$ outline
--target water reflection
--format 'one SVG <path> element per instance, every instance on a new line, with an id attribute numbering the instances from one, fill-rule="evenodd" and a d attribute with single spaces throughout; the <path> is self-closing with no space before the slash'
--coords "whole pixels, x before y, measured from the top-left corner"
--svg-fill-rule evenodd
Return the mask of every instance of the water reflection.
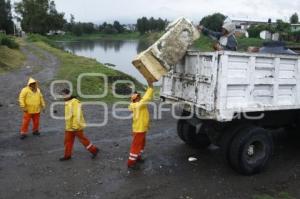
<path id="1" fill-rule="evenodd" d="M 112 49 L 116 52 L 119 52 L 121 48 L 126 41 L 86 41 L 82 42 L 73 42 L 69 43 L 66 42 L 60 43 L 65 47 L 69 49 L 66 49 L 73 53 L 75 53 L 79 50 L 77 49 L 83 50 L 87 50 L 91 51 L 95 49 L 96 46 L 99 46 L 104 49 L 105 53 L 108 50 Z M 142 49 L 144 47 L 142 47 L 138 49 Z M 139 44 L 138 46 L 140 46 Z"/>
<path id="2" fill-rule="evenodd" d="M 91 41 L 87 41 L 65 42 L 61 42 L 59 43 L 64 49 L 77 55 L 93 58 L 102 63 L 109 63 L 116 66 L 114 68 L 121 71 L 126 73 L 134 77 L 142 83 L 146 83 L 142 76 L 135 68 L 131 63 L 132 59 L 140 52 L 146 49 L 149 46 L 144 42 L 136 40 L 95 40 Z"/>
<path id="3" fill-rule="evenodd" d="M 141 40 L 140 42 L 139 40 L 136 50 L 137 52 L 141 52 L 148 48 L 149 46 L 149 44 L 145 41 Z"/>

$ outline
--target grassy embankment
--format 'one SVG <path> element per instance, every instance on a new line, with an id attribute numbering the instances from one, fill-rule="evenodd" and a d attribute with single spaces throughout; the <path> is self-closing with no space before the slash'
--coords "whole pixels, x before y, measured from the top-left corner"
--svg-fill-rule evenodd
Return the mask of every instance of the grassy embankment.
<path id="1" fill-rule="evenodd" d="M 131 33 L 113 34 L 96 33 L 90 34 L 84 34 L 80 36 L 77 36 L 71 33 L 67 33 L 64 35 L 58 35 L 48 36 L 49 39 L 57 41 L 71 41 L 90 40 L 106 39 L 113 40 L 122 40 L 129 39 L 127 40 L 134 39 L 139 39 L 144 36 L 142 36 L 137 32 L 131 32 Z"/>
<path id="2" fill-rule="evenodd" d="M 68 80 L 72 82 L 74 89 L 76 95 L 77 79 L 80 74 L 85 73 L 100 73 L 106 75 L 108 79 L 108 95 L 101 99 L 95 99 L 102 101 L 111 102 L 120 101 L 114 97 L 112 93 L 112 84 L 117 80 L 128 80 L 133 81 L 135 85 L 137 90 L 143 90 L 143 85 L 136 80 L 132 77 L 122 72 L 109 68 L 98 62 L 94 59 L 78 56 L 72 54 L 52 46 L 53 44 L 50 40 L 44 37 L 36 35 L 32 35 L 28 37 L 28 41 L 33 42 L 39 47 L 49 52 L 58 57 L 60 64 L 57 75 L 56 75 L 55 79 L 64 80 Z M 103 78 L 97 77 L 85 77 L 82 82 L 82 87 L 81 89 L 84 94 L 99 94 L 103 93 L 104 89 L 104 85 Z M 123 84 L 118 84 L 117 91 L 120 94 L 128 92 L 128 87 Z"/>
<path id="3" fill-rule="evenodd" d="M 19 46 L 20 45 L 19 40 L 13 37 L 9 37 L 5 35 L 1 34 L 0 35 L 0 73 L 2 73 L 10 70 L 15 69 L 22 66 L 25 60 L 25 55 L 20 51 Z"/>
<path id="4" fill-rule="evenodd" d="M 113 34 L 96 33 L 94 34 L 86 34 L 79 36 L 69 33 L 64 34 L 66 35 L 61 35 L 47 36 L 48 39 L 52 41 L 76 41 L 95 40 L 141 40 L 146 43 L 151 44 L 153 43 L 162 36 L 163 32 L 157 32 L 144 34 L 142 35 L 138 32 L 129 32 L 131 33 Z"/>
<path id="5" fill-rule="evenodd" d="M 251 46 L 261 47 L 264 41 L 260 39 L 254 38 L 237 38 L 238 44 L 238 50 L 241 51 L 245 51 Z M 214 41 L 208 37 L 203 35 L 201 35 L 201 38 L 195 42 L 194 47 L 202 51 L 206 51 L 205 52 L 209 51 L 213 51 L 213 48 L 212 48 Z"/>

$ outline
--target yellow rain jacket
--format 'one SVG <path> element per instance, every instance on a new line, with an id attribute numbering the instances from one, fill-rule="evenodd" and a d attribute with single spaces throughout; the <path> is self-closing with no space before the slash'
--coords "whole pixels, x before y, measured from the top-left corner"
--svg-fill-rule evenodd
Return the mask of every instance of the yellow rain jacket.
<path id="1" fill-rule="evenodd" d="M 41 111 L 41 109 L 45 108 L 45 102 L 42 94 L 39 88 L 38 87 L 36 92 L 34 92 L 32 91 L 29 86 L 32 83 L 38 83 L 32 78 L 30 78 L 28 82 L 27 86 L 22 89 L 19 96 L 19 104 L 22 109 L 25 110 L 30 114 L 40 113 Z"/>
<path id="2" fill-rule="evenodd" d="M 131 103 L 128 108 L 133 112 L 133 118 L 132 131 L 135 133 L 143 133 L 148 131 L 149 129 L 149 123 L 150 121 L 148 107 L 148 102 L 150 102 L 152 100 L 154 91 L 153 88 L 148 88 L 145 94 L 139 102 Z"/>
<path id="3" fill-rule="evenodd" d="M 81 107 L 81 104 L 79 100 L 75 98 L 65 102 L 65 130 L 68 131 L 76 131 L 83 130 L 85 127 L 86 126 L 83 114 Z"/>

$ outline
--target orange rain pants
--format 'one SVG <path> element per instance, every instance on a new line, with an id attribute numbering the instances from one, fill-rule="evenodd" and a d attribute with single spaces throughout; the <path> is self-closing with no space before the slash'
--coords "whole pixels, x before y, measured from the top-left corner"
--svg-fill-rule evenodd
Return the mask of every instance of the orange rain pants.
<path id="1" fill-rule="evenodd" d="M 21 135 L 24 135 L 28 133 L 29 123 L 30 125 L 30 121 L 32 118 L 33 123 L 33 127 L 32 131 L 35 132 L 39 131 L 39 125 L 40 117 L 40 113 L 31 114 L 24 112 L 22 124 L 21 131 Z"/>
<path id="2" fill-rule="evenodd" d="M 130 166 L 136 163 L 137 160 L 140 159 L 145 147 L 146 141 L 146 132 L 142 132 L 144 133 L 133 133 L 133 138 L 131 146 L 130 151 L 128 162 L 128 166 Z"/>
<path id="3" fill-rule="evenodd" d="M 72 156 L 73 146 L 75 139 L 76 136 L 79 140 L 84 146 L 87 150 L 93 154 L 95 154 L 97 151 L 97 149 L 89 140 L 84 134 L 85 133 L 81 130 L 79 131 L 65 131 L 65 138 L 64 142 L 65 148 L 65 152 L 64 156 L 65 158 L 69 158 Z"/>

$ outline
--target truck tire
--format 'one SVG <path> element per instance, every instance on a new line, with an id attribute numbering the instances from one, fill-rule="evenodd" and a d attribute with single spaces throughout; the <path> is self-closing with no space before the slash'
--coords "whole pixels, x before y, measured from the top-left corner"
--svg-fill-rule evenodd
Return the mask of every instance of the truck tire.
<path id="1" fill-rule="evenodd" d="M 185 141 L 185 139 L 183 135 L 183 131 L 184 123 L 187 121 L 183 120 L 178 120 L 177 123 L 177 133 L 180 139 L 184 141 Z"/>
<path id="2" fill-rule="evenodd" d="M 177 133 L 180 138 L 188 145 L 194 147 L 200 148 L 204 148 L 208 147 L 211 143 L 211 142 L 208 136 L 203 132 L 203 128 L 200 128 L 198 132 L 196 132 L 196 127 L 190 124 L 188 121 L 184 120 L 178 120 L 177 127 Z"/>
<path id="3" fill-rule="evenodd" d="M 221 149 L 221 152 L 225 161 L 227 161 L 230 165 L 230 156 L 229 156 L 231 144 L 233 139 L 240 130 L 245 128 L 249 127 L 249 125 L 241 124 L 239 125 L 235 124 L 237 125 L 232 125 L 226 129 L 224 131 L 221 136 L 220 141 L 219 139 L 218 145 Z"/>
<path id="4" fill-rule="evenodd" d="M 184 130 L 183 131 L 184 126 L 187 121 L 184 119 L 179 119 L 177 122 L 177 133 L 180 139 L 184 141 L 185 143 L 185 139 L 183 134 Z M 190 114 L 190 113 L 184 110 L 183 110 L 181 115 L 182 117 L 189 116 Z"/>
<path id="5" fill-rule="evenodd" d="M 230 147 L 229 156 L 231 166 L 238 172 L 245 175 L 250 175 L 255 174 L 260 172 L 264 169 L 271 157 L 273 152 L 273 139 L 268 131 L 260 127 L 246 127 L 248 128 L 241 129 L 238 133 L 233 139 Z"/>

